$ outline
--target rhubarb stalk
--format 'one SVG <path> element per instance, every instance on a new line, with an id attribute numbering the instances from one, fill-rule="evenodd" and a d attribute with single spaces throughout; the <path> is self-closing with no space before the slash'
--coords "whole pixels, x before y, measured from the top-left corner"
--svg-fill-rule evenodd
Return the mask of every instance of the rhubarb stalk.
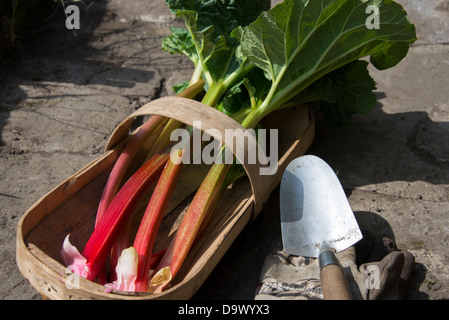
<path id="1" fill-rule="evenodd" d="M 136 133 L 129 138 L 129 141 L 117 160 L 110 174 L 102 194 L 97 212 L 96 221 L 95 225 L 97 225 L 115 196 L 130 165 L 150 135 L 161 125 L 165 118 L 161 116 L 153 116 L 143 124 Z M 116 277 L 115 268 L 118 259 L 117 252 L 120 252 L 128 246 L 128 241 L 131 224 L 129 221 L 126 226 L 121 232 L 112 252 L 111 259 L 111 276 L 115 281 Z M 106 270 L 102 270 L 99 275 L 99 282 L 104 284 L 107 280 Z"/>
<path id="2" fill-rule="evenodd" d="M 96 226 L 103 216 L 107 208 L 110 204 L 117 192 L 125 174 L 131 163 L 149 135 L 154 132 L 157 127 L 163 122 L 165 118 L 161 116 L 152 116 L 149 120 L 144 123 L 134 135 L 129 138 L 129 141 L 117 160 L 110 174 L 107 182 L 103 190 L 96 216 Z"/>
<path id="3" fill-rule="evenodd" d="M 165 151 L 157 154 L 148 161 L 130 178 L 120 190 L 105 212 L 103 217 L 95 228 L 81 254 L 69 241 L 68 236 L 64 242 L 63 249 L 61 253 L 65 263 L 69 266 L 69 269 L 81 276 L 93 281 L 102 269 L 111 250 L 121 231 L 133 213 L 136 207 L 157 179 L 170 157 L 169 152 Z"/>
<path id="4" fill-rule="evenodd" d="M 147 291 L 149 273 L 151 266 L 155 260 L 151 255 L 154 247 L 156 236 L 165 213 L 175 186 L 182 169 L 183 164 L 182 160 L 183 154 L 183 148 L 176 148 L 171 151 L 170 157 L 165 167 L 153 192 L 144 215 L 142 219 L 136 235 L 133 247 L 138 257 L 138 266 L 136 269 L 136 274 L 132 283 L 126 287 L 131 291 Z M 123 250 L 124 257 L 118 258 L 133 264 L 134 260 L 127 259 L 128 251 Z M 117 273 L 117 281 L 113 282 L 112 286 L 120 286 L 120 278 L 124 278 L 122 274 Z M 122 268 L 126 274 L 130 270 L 134 270 L 133 266 Z M 123 272 L 120 268 L 116 272 Z M 189 134 L 193 131 L 189 129 Z"/>
<path id="5" fill-rule="evenodd" d="M 175 155 L 168 161 L 153 193 L 137 232 L 133 246 L 137 252 L 138 256 L 138 265 L 136 281 L 136 291 L 146 292 L 147 288 L 151 261 L 150 257 L 154 247 L 157 233 L 166 210 L 176 182 L 182 167 L 182 162 L 172 158 L 176 156 L 180 161 L 182 156 L 182 150 L 177 150 Z"/>
<path id="6" fill-rule="evenodd" d="M 103 192 L 97 212 L 96 224 L 100 220 L 109 205 L 117 192 L 125 174 L 134 158 L 145 142 L 145 141 L 156 129 L 163 121 L 166 118 L 159 116 L 153 116 L 141 126 L 136 134 L 130 137 L 129 141 L 117 160 L 111 172 Z M 173 121 L 171 118 L 151 150 L 149 157 L 163 149 L 169 142 L 170 133 L 173 128 Z M 180 97 L 190 98 L 192 99 L 203 90 L 204 80 L 200 80 L 189 87 L 177 95 Z"/>
<path id="7" fill-rule="evenodd" d="M 213 211 L 218 201 L 225 181 L 226 175 L 231 166 L 227 164 L 214 164 L 211 168 L 192 201 L 179 227 L 175 237 L 172 241 L 158 266 L 155 270 L 153 277 L 150 283 L 150 289 L 155 292 L 162 292 L 170 283 L 179 270 L 187 255 L 205 218 Z"/>
<path id="8" fill-rule="evenodd" d="M 97 213 L 96 225 L 101 218 L 116 194 L 127 170 L 147 139 L 162 123 L 166 118 L 159 116 L 151 116 L 139 129 L 136 134 L 130 137 L 129 141 L 114 166 L 111 172 L 102 194 Z M 115 282 L 116 278 L 115 267 L 122 251 L 129 246 L 129 239 L 131 227 L 131 221 L 128 221 L 119 236 L 116 243 L 113 247 L 111 254 L 111 280 Z M 161 150 L 170 143 L 169 138 L 172 131 L 181 124 L 178 122 L 170 119 L 152 147 L 147 157 L 146 161 L 150 159 L 153 155 Z M 204 80 L 199 80 L 177 95 L 179 96 L 192 99 L 203 90 Z M 102 271 L 101 276 L 101 283 L 104 283 L 105 276 Z"/>

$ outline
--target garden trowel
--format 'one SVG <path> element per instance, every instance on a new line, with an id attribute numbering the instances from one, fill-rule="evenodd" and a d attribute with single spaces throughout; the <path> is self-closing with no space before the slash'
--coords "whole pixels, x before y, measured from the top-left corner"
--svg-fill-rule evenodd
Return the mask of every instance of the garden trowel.
<path id="1" fill-rule="evenodd" d="M 306 155 L 295 159 L 288 165 L 283 175 L 280 187 L 280 210 L 283 247 L 288 254 L 300 256 L 318 258 L 319 262 L 321 283 L 324 299 L 351 299 L 351 294 L 341 266 L 335 254 L 350 247 L 363 237 L 340 182 L 333 170 L 328 164 L 318 157 L 311 155 Z"/>

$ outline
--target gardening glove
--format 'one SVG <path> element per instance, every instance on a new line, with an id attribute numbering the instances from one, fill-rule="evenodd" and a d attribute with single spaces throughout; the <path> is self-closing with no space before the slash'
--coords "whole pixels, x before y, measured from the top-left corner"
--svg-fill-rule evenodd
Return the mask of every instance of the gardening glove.
<path id="1" fill-rule="evenodd" d="M 370 262 L 364 263 L 359 267 L 359 271 L 367 278 L 366 285 L 370 290 L 368 292 L 368 300 L 391 300 L 404 299 L 406 294 L 407 288 L 414 270 L 414 256 L 409 252 L 405 250 L 398 250 L 393 241 L 387 238 L 382 238 L 386 249 L 391 251 L 384 256 L 379 262 Z"/>
<path id="2" fill-rule="evenodd" d="M 364 234 L 364 238 L 357 244 L 337 254 L 339 261 L 343 268 L 353 299 L 357 300 L 380 299 L 402 299 L 413 270 L 414 257 L 408 251 L 398 251 L 393 241 L 387 238 L 382 239 L 383 245 L 374 244 L 374 237 Z M 320 272 L 317 259 L 289 255 L 282 250 L 267 257 L 262 270 L 261 281 L 262 283 L 255 296 L 255 300 L 306 300 L 323 299 L 320 281 Z M 380 261 L 366 262 L 357 266 L 356 251 L 360 257 L 367 259 L 383 255 Z"/>

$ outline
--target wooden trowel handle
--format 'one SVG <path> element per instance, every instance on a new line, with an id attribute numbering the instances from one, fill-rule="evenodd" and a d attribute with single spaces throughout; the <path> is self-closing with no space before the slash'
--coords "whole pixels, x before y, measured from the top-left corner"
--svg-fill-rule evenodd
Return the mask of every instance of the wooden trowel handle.
<path id="1" fill-rule="evenodd" d="M 325 251 L 320 254 L 319 260 L 320 264 L 320 276 L 321 284 L 323 295 L 325 300 L 352 300 L 352 296 L 345 276 L 343 270 L 336 257 L 334 251 Z"/>

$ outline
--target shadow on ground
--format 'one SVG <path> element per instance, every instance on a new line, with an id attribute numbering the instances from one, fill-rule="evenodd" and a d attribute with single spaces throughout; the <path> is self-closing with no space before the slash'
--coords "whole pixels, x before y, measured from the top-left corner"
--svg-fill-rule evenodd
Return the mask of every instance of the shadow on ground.
<path id="1" fill-rule="evenodd" d="M 378 106 L 368 115 L 358 115 L 354 117 L 353 125 L 341 128 L 332 128 L 321 122 L 318 127 L 315 141 L 309 152 L 321 157 L 327 161 L 336 172 L 345 188 L 349 191 L 358 187 L 397 181 L 412 182 L 421 181 L 436 185 L 449 183 L 447 172 L 449 165 L 449 150 L 447 143 L 449 136 L 449 122 L 435 122 L 430 118 L 428 113 L 423 111 L 389 114 L 384 112 L 381 101 L 385 97 L 385 93 L 378 93 Z"/>

